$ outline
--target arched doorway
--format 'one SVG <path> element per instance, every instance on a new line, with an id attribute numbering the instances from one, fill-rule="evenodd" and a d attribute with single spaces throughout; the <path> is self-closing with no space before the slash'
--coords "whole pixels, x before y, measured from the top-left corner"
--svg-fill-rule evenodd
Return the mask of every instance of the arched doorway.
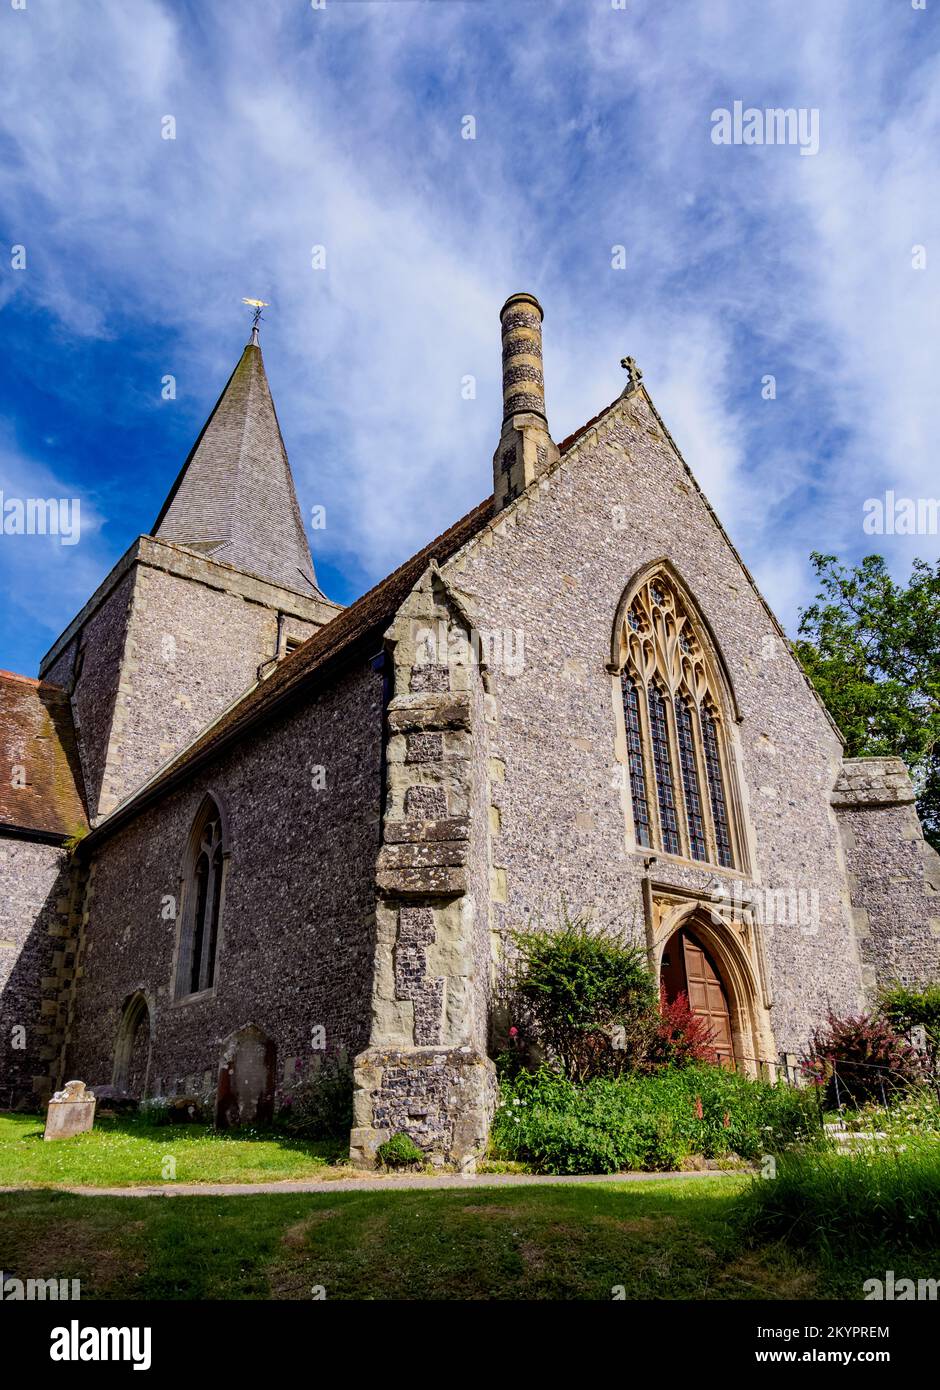
<path id="1" fill-rule="evenodd" d="M 117 1036 L 112 1085 L 139 1099 L 145 1095 L 148 1079 L 151 1043 L 151 1017 L 147 1000 L 143 992 L 136 992 L 125 1004 Z"/>
<path id="2" fill-rule="evenodd" d="M 672 934 L 664 948 L 661 961 L 661 980 L 670 1003 L 681 993 L 685 993 L 693 1013 L 704 1021 L 711 1031 L 713 1047 L 720 1065 L 732 1068 L 735 1064 L 732 1024 L 732 1000 L 714 959 L 691 929 L 681 928 Z"/>

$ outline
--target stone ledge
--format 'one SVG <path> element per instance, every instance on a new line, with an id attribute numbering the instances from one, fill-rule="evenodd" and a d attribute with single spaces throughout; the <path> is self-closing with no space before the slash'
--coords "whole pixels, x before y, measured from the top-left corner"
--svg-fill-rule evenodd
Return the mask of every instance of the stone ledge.
<path id="1" fill-rule="evenodd" d="M 913 804 L 915 800 L 913 785 L 903 761 L 895 756 L 845 759 L 831 796 L 832 805 L 837 808 Z"/>
<path id="2" fill-rule="evenodd" d="M 411 817 L 396 821 L 385 821 L 383 834 L 386 845 L 432 841 L 458 841 L 470 839 L 469 816 L 436 819 L 426 819 Z"/>
<path id="3" fill-rule="evenodd" d="M 465 866 L 444 866 L 430 865 L 394 867 L 382 865 L 381 854 L 376 873 L 376 883 L 379 894 L 383 896 L 454 897 L 468 892 L 468 878 Z"/>
<path id="4" fill-rule="evenodd" d="M 429 840 L 418 842 L 394 843 L 383 845 L 378 858 L 378 869 L 453 867 L 464 866 L 468 862 L 469 844 L 468 840 L 456 841 Z"/>
<path id="5" fill-rule="evenodd" d="M 469 695 L 446 693 L 435 694 L 423 693 L 398 695 L 390 702 L 387 713 L 388 727 L 392 733 L 439 731 L 454 729 L 470 730 L 472 720 Z"/>

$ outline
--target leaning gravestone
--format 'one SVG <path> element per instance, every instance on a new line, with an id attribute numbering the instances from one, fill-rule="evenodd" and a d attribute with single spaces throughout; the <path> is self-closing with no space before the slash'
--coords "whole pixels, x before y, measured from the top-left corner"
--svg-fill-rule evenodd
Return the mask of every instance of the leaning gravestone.
<path id="1" fill-rule="evenodd" d="M 48 1105 L 44 1140 L 61 1139 L 92 1130 L 94 1121 L 96 1104 L 95 1094 L 86 1089 L 84 1082 L 74 1080 L 66 1083 L 63 1089 L 54 1093 Z"/>

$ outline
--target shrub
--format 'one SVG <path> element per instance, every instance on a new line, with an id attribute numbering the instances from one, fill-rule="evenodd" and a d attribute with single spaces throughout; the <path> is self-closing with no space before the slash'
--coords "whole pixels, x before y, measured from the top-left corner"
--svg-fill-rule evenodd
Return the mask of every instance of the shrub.
<path id="1" fill-rule="evenodd" d="M 792 1144 L 812 1140 L 819 1132 L 818 1108 L 812 1092 L 753 1080 L 715 1066 L 693 1064 L 679 1068 L 663 1068 L 653 1074 L 595 1078 L 579 1086 L 549 1067 L 504 1080 L 491 1134 L 491 1153 L 497 1159 L 524 1162 L 539 1171 L 551 1173 L 607 1173 L 632 1170 L 675 1170 L 700 1153 L 707 1159 L 738 1158 L 754 1160 Z"/>
<path id="2" fill-rule="evenodd" d="M 376 1148 L 376 1155 L 380 1163 L 388 1169 L 401 1169 L 425 1165 L 425 1154 L 408 1135 L 400 1132 L 391 1137 Z"/>
<path id="3" fill-rule="evenodd" d="M 583 918 L 569 918 L 565 911 L 557 929 L 519 931 L 512 936 L 517 953 L 510 975 L 508 991 L 513 1025 L 524 1022 L 525 1044 L 540 1043 L 565 1076 L 572 1080 L 614 1074 L 638 1064 L 644 1057 L 657 1027 L 657 991 L 642 949 L 592 925 Z"/>
<path id="4" fill-rule="evenodd" d="M 879 1011 L 897 1032 L 910 1036 L 915 1029 L 923 1029 L 925 1049 L 931 1070 L 935 1073 L 940 1069 L 940 984 L 931 985 L 919 990 L 898 984 L 883 988 L 880 994 L 878 1004 Z"/>
<path id="5" fill-rule="evenodd" d="M 278 1127 L 292 1135 L 309 1139 L 333 1139 L 347 1142 L 352 1122 L 353 1072 L 344 1053 L 320 1059 L 316 1058 L 313 1066 L 301 1076 L 281 1099 L 277 1119 Z"/>
<path id="6" fill-rule="evenodd" d="M 646 1066 L 670 1065 L 681 1066 L 697 1063 L 716 1063 L 717 1055 L 713 1046 L 715 1032 L 707 1021 L 693 1012 L 686 993 L 682 991 L 671 1003 L 667 998 L 665 987 L 660 985 L 659 1022 L 644 1059 Z"/>
<path id="7" fill-rule="evenodd" d="M 891 1095 L 902 1092 L 922 1080 L 923 1072 L 917 1052 L 894 1029 L 886 1018 L 868 1015 L 839 1017 L 829 1011 L 826 1027 L 814 1030 L 809 1049 L 801 1064 L 804 1075 L 816 1085 L 825 1088 L 827 1103 L 831 1106 L 850 1100 L 858 1104 L 871 1100 L 887 1101 Z"/>
<path id="8" fill-rule="evenodd" d="M 170 1097 L 152 1097 L 141 1100 L 137 1110 L 139 1117 L 147 1124 L 157 1126 L 176 1124 L 204 1124 L 209 1122 L 210 1114 L 202 1098 L 194 1093 L 182 1096 Z"/>

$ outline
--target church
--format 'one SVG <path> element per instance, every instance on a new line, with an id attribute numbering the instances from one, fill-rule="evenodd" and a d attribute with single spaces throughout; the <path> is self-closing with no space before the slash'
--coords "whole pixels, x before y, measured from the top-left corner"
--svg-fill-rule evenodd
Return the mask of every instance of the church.
<path id="1" fill-rule="evenodd" d="M 893 758 L 845 759 L 839 734 L 665 426 L 632 358 L 622 394 L 560 444 L 550 434 L 542 370 L 542 309 L 533 294 L 514 293 L 500 310 L 504 411 L 486 497 L 470 512 L 347 608 L 320 591 L 255 329 L 148 534 L 137 538 L 43 658 L 37 677 L 0 674 L 0 880 L 0 1106 L 38 1105 L 69 1077 L 141 1097 L 198 1096 L 221 1123 L 263 1119 L 325 1056 L 347 1058 L 355 1089 L 350 1157 L 368 1167 L 384 1138 L 407 1132 L 434 1162 L 471 1170 L 485 1147 L 497 1091 L 493 1061 L 508 1026 L 494 1002 L 512 931 L 580 914 L 643 945 L 654 974 L 710 1022 L 723 1063 L 769 1078 L 792 1066 L 826 1012 L 858 1013 L 886 981 L 922 982 L 940 975 L 940 859 L 923 839 L 905 766 Z"/>

